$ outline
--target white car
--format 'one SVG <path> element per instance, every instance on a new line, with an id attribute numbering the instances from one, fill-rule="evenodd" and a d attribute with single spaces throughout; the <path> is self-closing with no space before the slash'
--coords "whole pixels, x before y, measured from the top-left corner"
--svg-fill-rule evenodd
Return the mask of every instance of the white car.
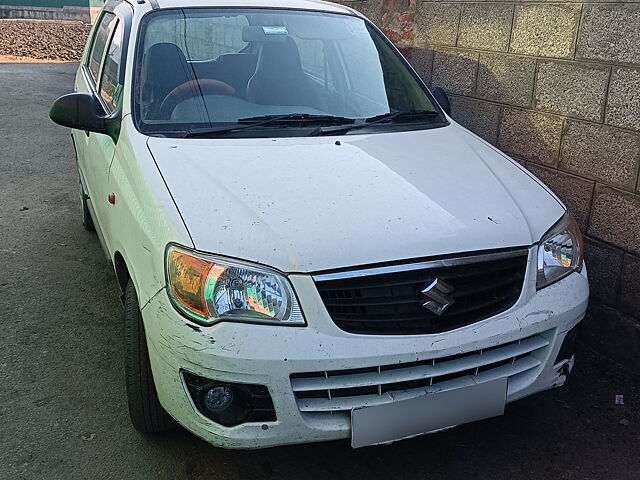
<path id="1" fill-rule="evenodd" d="M 55 122 L 71 128 L 77 155 L 84 226 L 97 232 L 120 285 L 125 312 L 127 394 L 132 423 L 140 431 L 155 432 L 179 424 L 218 447 L 251 448 L 349 438 L 353 447 L 384 443 L 502 414 L 506 403 L 563 384 L 574 362 L 570 341 L 585 314 L 589 291 L 580 232 L 562 204 L 541 182 L 515 162 L 449 118 L 448 101 L 442 89 L 431 93 L 394 46 L 361 14 L 345 6 L 309 0 L 109 0 L 92 31 L 75 82 L 75 93 L 57 99 L 49 114 Z"/>

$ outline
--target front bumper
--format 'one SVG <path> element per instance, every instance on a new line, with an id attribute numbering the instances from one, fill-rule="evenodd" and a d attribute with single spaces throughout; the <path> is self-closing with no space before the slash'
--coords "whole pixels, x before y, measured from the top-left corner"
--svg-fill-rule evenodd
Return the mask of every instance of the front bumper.
<path id="1" fill-rule="evenodd" d="M 154 379 L 162 406 L 185 428 L 214 445 L 229 448 L 260 448 L 278 445 L 350 438 L 350 420 L 347 412 L 303 412 L 293 390 L 291 376 L 305 372 L 339 371 L 438 359 L 481 350 L 540 335 L 548 341 L 548 345 L 537 353 L 539 366 L 519 376 L 518 381 L 509 383 L 507 402 L 564 384 L 568 359 L 556 359 L 566 333 L 585 316 L 589 291 L 586 268 L 536 293 L 534 260 L 531 255 L 522 295 L 515 306 L 500 315 L 448 332 L 432 335 L 392 336 L 350 334 L 338 329 L 328 315 L 311 277 L 306 275 L 291 275 L 290 279 L 302 306 L 308 327 L 292 327 L 223 323 L 208 328 L 191 324 L 173 309 L 165 290 L 158 292 L 142 310 Z M 231 428 L 219 425 L 198 413 L 186 391 L 180 371 L 187 371 L 206 378 L 223 382 L 266 385 L 274 404 L 277 420 L 273 422 L 245 423 Z"/>

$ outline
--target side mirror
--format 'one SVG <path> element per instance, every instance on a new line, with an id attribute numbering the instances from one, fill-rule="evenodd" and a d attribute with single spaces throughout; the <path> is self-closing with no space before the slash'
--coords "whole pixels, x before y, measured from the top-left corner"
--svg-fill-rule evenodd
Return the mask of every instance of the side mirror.
<path id="1" fill-rule="evenodd" d="M 105 112 L 99 101 L 94 95 L 83 93 L 73 93 L 61 97 L 56 100 L 52 106 L 49 113 L 51 120 L 60 125 L 74 129 L 98 133 L 108 135 L 117 140 L 120 128 L 120 119 L 119 114 L 109 115 Z"/>
<path id="2" fill-rule="evenodd" d="M 434 97 L 447 115 L 451 115 L 451 107 L 449 98 L 446 92 L 441 87 L 436 87 L 431 91 Z"/>

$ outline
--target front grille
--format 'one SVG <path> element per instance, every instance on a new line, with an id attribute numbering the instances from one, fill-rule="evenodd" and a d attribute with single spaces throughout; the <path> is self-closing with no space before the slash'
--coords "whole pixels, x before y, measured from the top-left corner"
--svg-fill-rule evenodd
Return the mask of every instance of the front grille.
<path id="1" fill-rule="evenodd" d="M 339 328 L 350 333 L 388 335 L 441 333 L 480 321 L 503 312 L 515 304 L 521 293 L 527 264 L 527 249 L 497 253 L 436 260 L 415 264 L 373 268 L 359 271 L 315 275 L 314 279 L 321 297 L 332 319 Z M 436 279 L 442 280 L 454 289 L 447 295 L 455 300 L 449 308 L 439 315 L 422 306 L 429 299 L 421 291 Z"/>
<path id="2" fill-rule="evenodd" d="M 510 391 L 517 389 L 525 377 L 538 369 L 546 357 L 552 331 L 517 341 L 463 354 L 415 362 L 356 369 L 292 374 L 291 382 L 299 410 L 303 412 L 336 412 L 397 401 L 443 390 L 458 388 L 501 378 L 508 378 Z"/>

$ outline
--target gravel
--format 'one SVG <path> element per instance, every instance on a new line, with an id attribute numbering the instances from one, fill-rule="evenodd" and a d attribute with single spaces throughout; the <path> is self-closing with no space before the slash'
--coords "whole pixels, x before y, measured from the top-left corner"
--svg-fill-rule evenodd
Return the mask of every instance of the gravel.
<path id="1" fill-rule="evenodd" d="M 4 58 L 5 61 L 31 59 L 50 61 L 78 61 L 81 56 L 91 25 L 77 22 L 24 20 L 0 20 L 0 59 Z"/>

